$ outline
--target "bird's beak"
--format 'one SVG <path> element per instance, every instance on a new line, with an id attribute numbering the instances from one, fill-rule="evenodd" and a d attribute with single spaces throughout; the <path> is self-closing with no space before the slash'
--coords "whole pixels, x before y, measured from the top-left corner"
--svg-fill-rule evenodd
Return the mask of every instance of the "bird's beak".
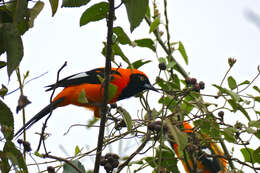
<path id="1" fill-rule="evenodd" d="M 154 90 L 152 91 L 160 92 L 150 84 L 144 84 L 144 88 L 150 90 Z"/>

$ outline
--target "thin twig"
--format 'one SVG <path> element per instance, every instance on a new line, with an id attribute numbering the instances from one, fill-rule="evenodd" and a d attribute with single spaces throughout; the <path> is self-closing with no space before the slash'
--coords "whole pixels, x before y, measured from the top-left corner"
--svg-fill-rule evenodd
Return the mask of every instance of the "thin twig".
<path id="1" fill-rule="evenodd" d="M 54 109 L 51 108 L 49 115 L 46 119 L 43 125 L 42 130 L 40 137 L 39 143 L 36 151 L 39 151 L 40 147 L 42 142 L 44 142 L 44 132 L 47 126 L 47 122 L 52 114 L 52 110 Z M 60 81 L 59 80 L 59 76 L 62 69 L 67 65 L 67 61 L 65 61 L 65 62 L 62 66 L 58 71 L 57 73 L 57 77 L 56 82 Z M 56 88 L 54 88 L 51 95 L 50 99 L 50 103 L 51 105 L 52 101 Z M 45 151 L 47 155 L 47 152 L 44 144 Z"/>

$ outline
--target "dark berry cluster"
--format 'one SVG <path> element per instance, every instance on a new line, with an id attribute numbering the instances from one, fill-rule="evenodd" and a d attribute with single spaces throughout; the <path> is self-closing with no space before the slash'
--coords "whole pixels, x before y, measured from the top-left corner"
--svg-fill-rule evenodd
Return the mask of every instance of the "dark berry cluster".
<path id="1" fill-rule="evenodd" d="M 154 131 L 158 133 L 160 132 L 163 127 L 163 132 L 167 132 L 168 128 L 165 122 L 163 125 L 161 121 L 155 121 L 148 124 L 148 129 L 152 131 Z"/>
<path id="2" fill-rule="evenodd" d="M 205 83 L 202 81 L 201 81 L 198 83 L 196 78 L 192 78 L 188 77 L 185 79 L 186 84 L 189 86 L 191 86 L 193 91 L 199 92 L 199 91 L 204 89 L 205 87 Z"/>
<path id="3" fill-rule="evenodd" d="M 107 153 L 106 155 L 101 157 L 100 164 L 102 166 L 104 166 L 104 170 L 105 169 L 107 173 L 112 173 L 114 168 L 117 168 L 119 164 L 119 156 L 117 154 L 111 153 Z"/>
<path id="4" fill-rule="evenodd" d="M 17 141 L 18 143 L 23 145 L 24 149 L 26 152 L 30 152 L 32 150 L 29 142 L 25 141 L 21 140 L 23 139 L 18 139 Z"/>

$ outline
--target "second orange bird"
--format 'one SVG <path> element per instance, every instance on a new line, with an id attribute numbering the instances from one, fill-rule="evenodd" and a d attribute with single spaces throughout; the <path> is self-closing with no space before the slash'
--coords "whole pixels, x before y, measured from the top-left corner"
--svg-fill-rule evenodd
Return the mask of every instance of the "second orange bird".
<path id="1" fill-rule="evenodd" d="M 103 99 L 103 88 L 101 80 L 104 76 L 104 68 L 99 68 L 88 71 L 76 74 L 63 79 L 53 84 L 46 87 L 50 87 L 46 91 L 52 90 L 58 87 L 64 87 L 64 89 L 53 99 L 52 103 L 45 107 L 24 125 L 21 129 L 16 132 L 15 136 L 18 136 L 23 133 L 23 132 L 45 116 L 52 110 L 58 107 L 66 106 L 70 104 L 85 107 L 94 111 L 94 117 L 100 117 L 99 108 L 100 107 L 92 105 L 98 103 L 102 103 Z M 151 84 L 147 76 L 141 71 L 134 69 L 112 68 L 111 71 L 110 84 L 112 84 L 116 87 L 116 91 L 114 95 L 108 101 L 108 103 L 113 103 L 120 100 L 128 98 L 137 94 L 145 90 L 152 90 L 157 91 Z M 83 103 L 79 101 L 79 97 L 83 90 L 88 103 Z M 94 103 L 90 105 L 89 103 Z"/>

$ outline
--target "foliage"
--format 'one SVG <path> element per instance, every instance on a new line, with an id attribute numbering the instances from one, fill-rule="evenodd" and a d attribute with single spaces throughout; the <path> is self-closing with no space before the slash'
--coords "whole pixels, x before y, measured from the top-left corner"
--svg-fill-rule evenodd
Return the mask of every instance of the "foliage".
<path id="1" fill-rule="evenodd" d="M 217 94 L 201 94 L 205 86 L 204 82 L 199 82 L 194 78 L 190 78 L 184 69 L 174 57 L 179 52 L 185 63 L 188 64 L 188 56 L 184 44 L 180 41 L 171 41 L 168 25 L 160 25 L 168 20 L 166 13 L 161 15 L 160 10 L 166 11 L 167 6 L 159 10 L 155 3 L 149 5 L 149 0 L 124 0 L 116 9 L 125 6 L 131 32 L 138 28 L 142 22 L 147 24 L 149 28 L 149 33 L 153 33 L 155 37 L 147 38 L 133 38 L 128 35 L 123 26 L 117 26 L 110 28 L 113 32 L 112 55 L 110 59 L 116 65 L 123 61 L 131 68 L 138 68 L 152 61 L 148 59 L 137 59 L 132 63 L 122 47 L 130 47 L 149 48 L 143 51 L 152 51 L 158 59 L 159 68 L 156 84 L 160 91 L 158 102 L 161 108 L 157 109 L 151 109 L 148 103 L 150 95 L 142 93 L 138 96 L 143 107 L 143 115 L 138 119 L 133 120 L 127 109 L 113 105 L 109 106 L 109 118 L 108 122 L 109 135 L 105 136 L 103 147 L 108 146 L 122 139 L 126 142 L 129 137 L 140 141 L 141 145 L 133 149 L 133 153 L 126 158 L 122 158 L 118 167 L 118 157 L 111 162 L 112 170 L 117 167 L 117 173 L 127 166 L 131 173 L 140 171 L 148 167 L 156 172 L 162 171 L 175 173 L 179 172 L 177 163 L 180 159 L 172 148 L 168 147 L 168 143 L 178 144 L 180 156 L 186 156 L 185 151 L 192 139 L 184 131 L 182 125 L 183 121 L 193 122 L 196 130 L 195 135 L 200 136 L 198 146 L 203 143 L 209 144 L 213 141 L 220 144 L 225 154 L 225 158 L 228 162 L 228 170 L 239 171 L 241 164 L 257 172 L 260 161 L 260 147 L 250 148 L 250 139 L 260 140 L 260 123 L 259 119 L 260 111 L 256 108 L 260 101 L 260 90 L 258 86 L 254 86 L 254 82 L 260 74 L 259 68 L 256 76 L 251 80 L 242 81 L 236 76 L 229 76 L 230 69 L 235 68 L 236 59 L 228 58 L 229 68 L 220 84 L 212 84 L 216 89 Z M 16 72 L 20 88 L 21 97 L 25 97 L 23 91 L 29 71 L 21 78 L 19 65 L 23 57 L 23 50 L 22 35 L 33 27 L 34 21 L 45 5 L 42 1 L 15 0 L 6 2 L 0 0 L 0 54 L 6 55 L 6 61 L 0 60 L 0 68 L 6 68 L 9 80 L 13 80 L 11 75 Z M 26 165 L 26 141 L 22 141 L 25 151 L 20 151 L 13 143 L 14 122 L 12 113 L 4 101 L 0 100 L 0 121 L 1 129 L 4 139 L 0 139 L 5 143 L 3 149 L 0 153 L 0 166 L 1 172 L 7 172 L 11 170 L 28 172 L 28 165 Z M 108 13 L 111 13 L 109 6 L 111 2 L 84 0 L 63 0 L 61 7 L 87 7 L 80 18 L 80 26 L 85 26 L 92 22 L 96 22 L 107 19 Z M 63 172 L 87 172 L 81 159 L 94 153 L 95 149 L 85 152 L 76 145 L 75 155 L 68 158 L 62 158 L 46 154 L 40 154 L 36 150 L 34 157 L 43 159 L 50 158 L 63 162 L 63 165 L 57 164 L 57 168 L 63 168 Z M 225 143 L 230 143 L 236 147 L 243 146 L 240 150 L 245 160 L 233 157 Z M 230 124 L 224 120 L 226 116 L 232 116 L 238 113 L 240 117 L 246 119 L 246 123 L 238 121 L 234 124 Z M 58 0 L 49 0 L 53 16 L 57 13 L 59 1 Z M 0 95 L 3 100 L 8 92 L 8 88 L 2 84 Z M 116 88 L 112 83 L 109 87 L 110 98 L 115 95 Z M 79 98 L 80 103 L 88 103 L 83 90 Z M 106 56 L 108 43 L 104 43 L 102 54 Z M 258 93 L 254 95 L 246 93 L 251 87 Z M 29 100 L 17 106 L 24 109 Z M 203 101 L 209 98 L 215 98 L 214 103 Z M 166 55 L 161 55 L 157 48 L 161 47 Z M 140 153 L 142 158 L 134 157 Z M 95 119 L 89 125 L 95 124 Z M 104 164 L 106 170 L 111 170 Z M 121 59 L 116 61 L 115 56 Z M 167 38 L 162 34 L 167 33 Z M 245 136 L 250 136 L 249 141 Z M 91 1 L 94 5 L 88 5 Z M 142 156 L 144 153 L 150 156 Z M 156 123 L 159 119 L 160 124 Z M 105 158 L 108 162 L 110 159 Z"/>

